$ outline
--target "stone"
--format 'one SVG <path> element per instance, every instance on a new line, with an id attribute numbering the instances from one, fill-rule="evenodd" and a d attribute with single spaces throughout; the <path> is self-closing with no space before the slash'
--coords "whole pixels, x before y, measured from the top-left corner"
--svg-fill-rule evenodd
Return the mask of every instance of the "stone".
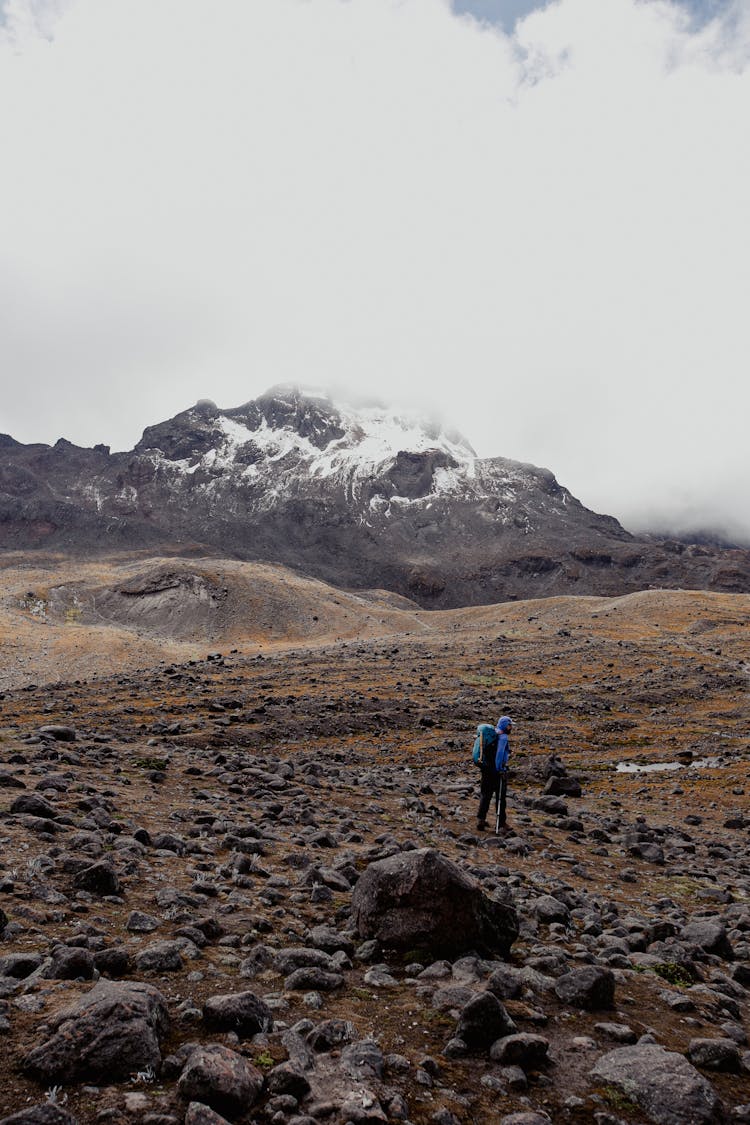
<path id="1" fill-rule="evenodd" d="M 362 1039 L 348 1045 L 341 1050 L 340 1065 L 343 1072 L 358 1081 L 369 1081 L 382 1078 L 385 1063 L 382 1052 L 376 1042 L 370 1039 Z"/>
<path id="2" fill-rule="evenodd" d="M 71 1114 L 61 1107 L 48 1103 L 24 1109 L 0 1120 L 0 1125 L 77 1125 L 77 1119 Z"/>
<path id="3" fill-rule="evenodd" d="M 136 954 L 134 960 L 136 968 L 142 972 L 150 972 L 159 973 L 180 971 L 183 967 L 183 963 L 179 945 L 175 941 L 165 940 L 150 944 Z"/>
<path id="4" fill-rule="evenodd" d="M 622 1044 L 634 1044 L 637 1040 L 637 1035 L 630 1026 L 613 1022 L 601 1022 L 594 1025 L 595 1030 L 606 1037 Z"/>
<path id="5" fill-rule="evenodd" d="M 188 1106 L 184 1121 L 184 1125 L 230 1125 L 226 1118 L 216 1112 L 208 1106 L 198 1102 L 191 1102 Z"/>
<path id="6" fill-rule="evenodd" d="M 209 1029 L 235 1032 L 241 1038 L 248 1038 L 260 1032 L 267 1032 L 273 1029 L 273 1016 L 268 1006 L 253 991 L 244 991 L 239 993 L 210 996 L 203 1005 L 203 1020 Z"/>
<path id="7" fill-rule="evenodd" d="M 310 931 L 309 938 L 311 945 L 329 954 L 337 952 L 344 952 L 349 958 L 353 957 L 355 948 L 354 943 L 348 938 L 326 925 L 320 925 L 315 927 Z"/>
<path id="8" fill-rule="evenodd" d="M 687 1055 L 691 1063 L 704 1069 L 736 1073 L 740 1068 L 740 1053 L 736 1042 L 729 1038 L 695 1038 L 689 1042 Z"/>
<path id="9" fill-rule="evenodd" d="M 334 991 L 342 987 L 345 981 L 341 974 L 329 972 L 317 967 L 311 966 L 297 969 L 284 980 L 284 988 L 288 991 L 295 991 L 316 990 L 324 992 Z"/>
<path id="10" fill-rule="evenodd" d="M 0 957 L 0 977 L 9 977 L 20 980 L 27 978 L 42 965 L 43 960 L 41 955 L 34 953 L 14 953 Z"/>
<path id="11" fill-rule="evenodd" d="M 615 984 L 614 975 L 610 969 L 597 966 L 586 966 L 561 975 L 555 982 L 554 990 L 559 999 L 564 1003 L 577 1008 L 589 1010 L 608 1009 L 613 1008 Z"/>
<path id="12" fill-rule="evenodd" d="M 504 1066 L 518 1065 L 525 1071 L 538 1069 L 548 1062 L 549 1041 L 542 1036 L 530 1033 L 518 1033 L 509 1035 L 496 1041 L 490 1049 L 490 1057 L 496 1062 Z"/>
<path id="13" fill-rule="evenodd" d="M 721 1104 L 713 1087 L 682 1055 L 667 1051 L 657 1044 L 638 1044 L 617 1049 L 602 1056 L 590 1072 L 590 1078 L 598 1085 L 613 1086 L 625 1096 L 637 1104 L 655 1125 L 710 1125 L 721 1120 Z"/>
<path id="14" fill-rule="evenodd" d="M 84 948 L 63 946 L 61 945 L 54 948 L 49 963 L 43 971 L 44 979 L 73 980 L 77 979 L 90 980 L 94 977 L 94 955 Z"/>
<path id="15" fill-rule="evenodd" d="M 518 918 L 514 908 L 491 898 L 454 863 L 432 848 L 402 852 L 370 864 L 360 877 L 352 893 L 352 918 L 360 936 L 378 941 L 385 946 L 403 949 L 425 947 L 434 952 L 458 954 L 473 950 L 493 952 L 507 957 L 518 934 Z"/>
<path id="16" fill-rule="evenodd" d="M 131 958 L 129 953 L 124 947 L 113 947 L 95 952 L 94 954 L 94 966 L 100 974 L 113 978 L 119 978 L 128 974 L 131 967 Z"/>
<path id="17" fill-rule="evenodd" d="M 195 1048 L 189 1055 L 178 1082 L 178 1092 L 186 1100 L 200 1102 L 231 1119 L 246 1114 L 248 1109 L 257 1101 L 263 1086 L 263 1077 L 259 1070 L 238 1053 L 220 1044 L 207 1044 Z"/>
<path id="18" fill-rule="evenodd" d="M 102 896 L 119 894 L 120 888 L 119 878 L 110 863 L 104 861 L 100 861 L 83 869 L 75 875 L 73 880 L 74 886 L 78 889 Z"/>
<path id="19" fill-rule="evenodd" d="M 534 913 L 538 920 L 544 924 L 559 923 L 566 925 L 570 922 L 570 913 L 567 907 L 552 896 L 548 895 L 543 895 L 534 902 L 533 907 Z"/>
<path id="20" fill-rule="evenodd" d="M 582 788 L 579 781 L 572 777 L 553 776 L 548 779 L 543 791 L 543 795 L 562 796 L 577 798 L 582 796 Z"/>
<path id="21" fill-rule="evenodd" d="M 23 814 L 37 817 L 45 819 L 54 819 L 58 814 L 57 810 L 46 800 L 41 796 L 34 794 L 22 794 L 12 802 L 9 811 L 14 814 Z"/>
<path id="22" fill-rule="evenodd" d="M 516 1026 L 501 1002 L 493 993 L 486 991 L 476 995 L 462 1008 L 454 1036 L 465 1042 L 469 1048 L 489 1047 L 493 1042 L 516 1031 Z"/>
<path id="23" fill-rule="evenodd" d="M 39 734 L 57 741 L 70 742 L 76 741 L 77 733 L 75 728 L 66 725 L 58 724 L 50 724 L 39 728 Z"/>
<path id="24" fill-rule="evenodd" d="M 130 932 L 137 933 L 147 933 L 152 932 L 158 928 L 160 924 L 159 920 L 151 915 L 138 910 L 133 910 L 129 914 L 124 927 Z"/>
<path id="25" fill-rule="evenodd" d="M 15 775 L 3 770 L 0 770 L 0 788 L 17 788 L 24 789 L 26 787 L 23 781 Z"/>
<path id="26" fill-rule="evenodd" d="M 72 1005 L 57 1013 L 47 1024 L 52 1032 L 49 1039 L 32 1049 L 23 1060 L 23 1069 L 41 1082 L 111 1081 L 129 1076 L 148 1067 L 157 1068 L 161 1062 L 160 1041 L 168 1032 L 169 1022 L 166 1001 L 158 990 L 145 983 L 100 981 L 87 993 Z"/>
<path id="27" fill-rule="evenodd" d="M 519 977 L 518 971 L 515 967 L 502 965 L 493 971 L 488 980 L 487 986 L 489 990 L 501 1000 L 518 998 L 523 990 L 523 982 Z"/>
<path id="28" fill-rule="evenodd" d="M 278 1065 L 269 1071 L 267 1077 L 267 1085 L 270 1095 L 290 1095 L 300 1101 L 309 1093 L 311 1088 L 309 1082 L 300 1068 L 289 1062 L 285 1062 Z"/>
<path id="29" fill-rule="evenodd" d="M 338 1019 L 328 1019 L 313 1027 L 307 1035 L 307 1041 L 312 1050 L 319 1052 L 326 1052 L 357 1039 L 357 1033 L 353 1024 L 349 1021 Z"/>
<path id="30" fill-rule="evenodd" d="M 715 918 L 694 920 L 686 925 L 682 930 L 680 936 L 681 940 L 692 945 L 697 945 L 707 953 L 714 954 L 726 960 L 732 960 L 734 956 L 733 950 L 728 938 L 726 926 L 722 919 Z"/>
<path id="31" fill-rule="evenodd" d="M 300 968 L 316 967 L 330 972 L 334 970 L 334 962 L 329 954 L 317 948 L 299 947 L 293 947 L 279 951 L 274 960 L 274 969 L 285 977 Z"/>
<path id="32" fill-rule="evenodd" d="M 552 1120 L 544 1111 L 522 1111 L 503 1116 L 499 1120 L 499 1125 L 550 1125 Z"/>

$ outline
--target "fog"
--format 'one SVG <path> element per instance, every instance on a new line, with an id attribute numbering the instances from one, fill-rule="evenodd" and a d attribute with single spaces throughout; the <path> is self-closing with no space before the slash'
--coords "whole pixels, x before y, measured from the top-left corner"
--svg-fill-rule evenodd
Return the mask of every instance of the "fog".
<path id="1" fill-rule="evenodd" d="M 745 133 L 750 112 L 750 15 L 746 4 L 726 4 L 703 14 L 660 0 L 559 0 L 518 19 L 512 30 L 457 11 L 444 0 L 29 0 L 9 0 L 0 23 L 0 368 L 3 388 L 0 429 L 22 440 L 132 447 L 144 428 L 207 396 L 225 407 L 241 404 L 277 382 L 324 384 L 439 413 L 485 456 L 498 454 L 546 466 L 587 505 L 617 516 L 631 529 L 708 530 L 750 541 L 747 379 L 750 159 Z"/>

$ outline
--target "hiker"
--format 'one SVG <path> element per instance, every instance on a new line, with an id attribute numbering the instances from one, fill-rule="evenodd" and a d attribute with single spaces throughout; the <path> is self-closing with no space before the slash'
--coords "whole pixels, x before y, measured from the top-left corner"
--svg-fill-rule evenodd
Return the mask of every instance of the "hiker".
<path id="1" fill-rule="evenodd" d="M 505 826 L 505 810 L 507 779 L 507 763 L 509 752 L 508 733 L 513 725 L 507 716 L 502 716 L 495 728 L 490 724 L 480 724 L 477 729 L 477 739 L 475 743 L 474 760 L 481 770 L 480 801 L 477 816 L 477 830 L 481 831 L 486 828 L 486 817 L 494 795 L 497 808 L 497 829 Z"/>

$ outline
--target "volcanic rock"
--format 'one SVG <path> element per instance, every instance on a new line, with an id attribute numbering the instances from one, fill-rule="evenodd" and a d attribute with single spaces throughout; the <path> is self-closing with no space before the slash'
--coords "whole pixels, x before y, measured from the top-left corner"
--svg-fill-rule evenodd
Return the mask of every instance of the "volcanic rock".
<path id="1" fill-rule="evenodd" d="M 267 1005 L 250 990 L 239 993 L 212 996 L 207 999 L 203 1007 L 203 1018 L 208 1028 L 218 1030 L 232 1030 L 242 1038 L 248 1038 L 261 1031 L 269 1031 L 273 1026 L 273 1016 Z"/>
<path id="2" fill-rule="evenodd" d="M 190 1053 L 178 1083 L 178 1090 L 185 1100 L 202 1102 L 231 1119 L 246 1112 L 256 1101 L 263 1087 L 263 1077 L 259 1070 L 238 1053 L 220 1044 L 210 1044 L 196 1048 Z"/>
<path id="3" fill-rule="evenodd" d="M 560 1000 L 577 1008 L 592 1010 L 613 1008 L 615 985 L 614 975 L 610 969 L 594 966 L 587 966 L 580 969 L 576 969 L 559 977 L 555 983 L 554 990 Z"/>
<path id="4" fill-rule="evenodd" d="M 24 1059 L 23 1068 L 40 1081 L 53 1083 L 122 1078 L 148 1067 L 156 1068 L 161 1060 L 159 1041 L 166 1034 L 169 1023 L 165 999 L 155 988 L 143 983 L 117 983 L 101 981 L 72 1006 L 56 1014 L 49 1022 L 51 1037 L 31 1050 Z"/>
<path id="5" fill-rule="evenodd" d="M 636 1103 L 656 1125 L 712 1125 L 722 1119 L 720 1102 L 714 1089 L 684 1057 L 655 1044 L 639 1044 L 617 1049 L 600 1058 L 589 1075 L 595 1082 L 613 1086 Z"/>
<path id="6" fill-rule="evenodd" d="M 473 950 L 487 950 L 507 957 L 519 931 L 517 915 L 513 908 L 490 897 L 450 860 L 430 847 L 401 853 L 370 864 L 355 886 L 352 897 L 353 920 L 361 936 L 378 940 L 386 947 L 405 948 L 425 947 L 434 952 L 459 954 Z"/>
<path id="7" fill-rule="evenodd" d="M 0 1120 L 0 1125 L 78 1125 L 76 1118 L 63 1108 L 47 1103 L 27 1108 Z"/>

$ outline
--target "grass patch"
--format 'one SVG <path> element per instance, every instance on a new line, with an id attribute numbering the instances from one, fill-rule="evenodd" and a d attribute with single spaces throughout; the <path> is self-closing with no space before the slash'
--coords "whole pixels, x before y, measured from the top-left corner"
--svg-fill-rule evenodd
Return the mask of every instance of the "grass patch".
<path id="1" fill-rule="evenodd" d="M 676 963 L 666 962 L 668 963 L 661 963 L 653 967 L 653 971 L 659 976 L 670 984 L 679 987 L 689 987 L 694 983 L 693 979 L 689 972 L 682 966 Z"/>
<path id="2" fill-rule="evenodd" d="M 255 1066 L 261 1069 L 269 1069 L 275 1065 L 275 1061 L 271 1054 L 268 1051 L 264 1050 L 253 1058 L 253 1062 Z"/>
<path id="3" fill-rule="evenodd" d="M 610 1106 L 614 1109 L 620 1111 L 627 1111 L 636 1108 L 636 1104 L 621 1091 L 613 1086 L 605 1086 L 602 1091 L 602 1095 Z"/>
<path id="4" fill-rule="evenodd" d="M 699 891 L 703 890 L 707 886 L 704 882 L 688 876 L 675 876 L 671 877 L 658 877 L 653 880 L 650 889 L 655 896 L 686 900 L 689 904 L 694 901 Z"/>
<path id="5" fill-rule="evenodd" d="M 423 1009 L 420 1013 L 420 1017 L 423 1023 L 433 1028 L 442 1028 L 451 1029 L 455 1027 L 456 1021 L 446 1013 L 437 1009 Z"/>
<path id="6" fill-rule="evenodd" d="M 149 770 L 157 770 L 161 771 L 166 769 L 168 765 L 168 759 L 164 758 L 150 757 L 145 757 L 136 759 L 134 764 L 138 767 Z"/>

